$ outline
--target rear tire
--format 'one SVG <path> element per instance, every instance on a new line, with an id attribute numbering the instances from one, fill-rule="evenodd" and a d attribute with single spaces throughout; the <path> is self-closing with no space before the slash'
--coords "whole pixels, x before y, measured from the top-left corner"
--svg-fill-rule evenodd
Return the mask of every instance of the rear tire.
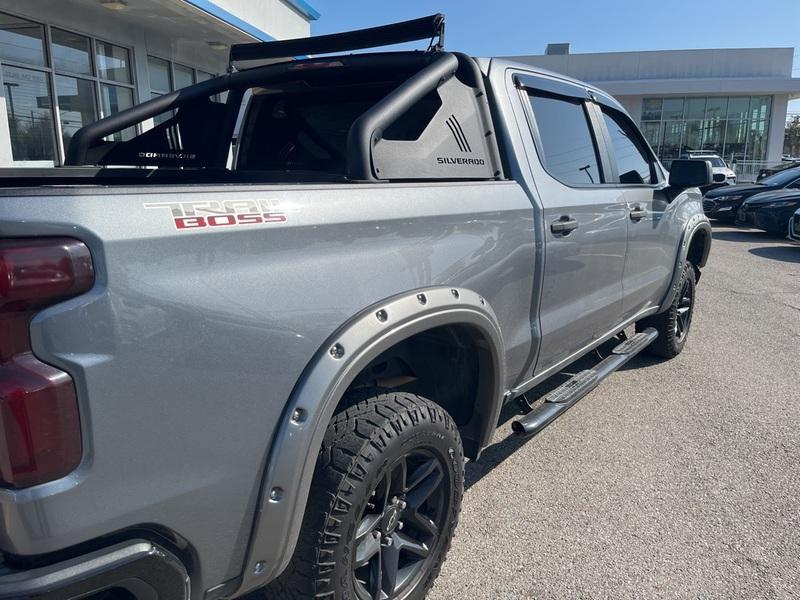
<path id="1" fill-rule="evenodd" d="M 456 425 L 445 409 L 426 399 L 410 393 L 387 393 L 376 395 L 352 405 L 335 416 L 329 426 L 321 449 L 295 554 L 287 570 L 265 590 L 267 597 L 283 599 L 318 598 L 365 600 L 372 598 L 409 599 L 423 598 L 438 574 L 450 545 L 459 514 L 463 492 L 464 459 L 461 441 Z"/>
<path id="2" fill-rule="evenodd" d="M 644 319 L 636 323 L 636 331 L 640 332 L 650 327 L 657 329 L 659 335 L 648 348 L 648 352 L 667 359 L 671 359 L 681 353 L 687 341 L 692 320 L 695 299 L 696 281 L 694 266 L 687 260 L 683 266 L 676 293 L 672 303 L 666 311 Z"/>

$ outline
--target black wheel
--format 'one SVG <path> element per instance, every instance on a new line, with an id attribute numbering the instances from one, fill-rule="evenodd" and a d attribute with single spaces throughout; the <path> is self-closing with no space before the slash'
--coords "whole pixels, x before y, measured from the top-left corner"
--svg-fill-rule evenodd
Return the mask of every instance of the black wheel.
<path id="1" fill-rule="evenodd" d="M 689 333 L 692 320 L 695 299 L 696 279 L 693 265 L 687 261 L 684 265 L 675 296 L 671 305 L 666 311 L 639 321 L 636 325 L 637 332 L 653 326 L 658 332 L 660 336 L 647 348 L 650 353 L 669 359 L 675 357 L 683 350 Z"/>
<path id="2" fill-rule="evenodd" d="M 378 394 L 360 402 L 335 416 L 328 429 L 319 457 L 298 545 L 290 567 L 265 590 L 268 598 L 323 598 L 356 600 L 385 600 L 423 598 L 437 576 L 449 547 L 459 514 L 463 489 L 463 450 L 455 423 L 441 407 L 422 397 L 406 393 Z"/>

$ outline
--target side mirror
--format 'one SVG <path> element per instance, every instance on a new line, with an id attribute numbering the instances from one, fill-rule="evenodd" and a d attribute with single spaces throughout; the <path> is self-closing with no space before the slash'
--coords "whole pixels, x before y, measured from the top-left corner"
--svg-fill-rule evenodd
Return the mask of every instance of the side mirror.
<path id="1" fill-rule="evenodd" d="M 685 160 L 679 159 L 672 161 L 670 168 L 669 185 L 673 187 L 683 189 L 708 185 L 714 181 L 711 164 L 709 161 L 693 160 Z"/>
<path id="2" fill-rule="evenodd" d="M 722 173 L 717 173 L 713 174 L 713 182 L 716 183 L 725 183 L 726 181 L 726 175 Z"/>

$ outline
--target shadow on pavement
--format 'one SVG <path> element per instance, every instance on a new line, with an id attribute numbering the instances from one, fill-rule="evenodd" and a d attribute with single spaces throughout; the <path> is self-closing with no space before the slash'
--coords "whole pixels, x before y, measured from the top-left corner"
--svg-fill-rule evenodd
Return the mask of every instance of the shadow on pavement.
<path id="1" fill-rule="evenodd" d="M 517 435 L 511 432 L 507 437 L 487 447 L 483 452 L 478 462 L 470 462 L 466 465 L 464 487 L 465 491 L 473 486 L 527 443 L 533 443 L 533 437 Z M 568 368 L 528 391 L 526 396 L 538 405 L 545 395 L 566 381 L 569 377 L 582 370 L 593 367 L 609 354 L 618 342 L 611 340 L 569 366 Z M 504 426 L 510 421 L 526 412 L 518 401 L 512 401 L 503 408 L 498 424 L 498 428 Z M 643 368 L 659 363 L 662 359 L 642 353 L 635 357 L 619 370 Z"/>
<path id="2" fill-rule="evenodd" d="M 795 263 L 800 263 L 800 247 L 792 246 L 769 246 L 765 247 L 753 248 L 749 250 L 750 253 L 760 257 L 766 258 L 779 261 Z"/>
<path id="3" fill-rule="evenodd" d="M 745 242 L 755 243 L 769 241 L 778 241 L 781 239 L 766 232 L 758 230 L 749 230 L 745 229 L 737 230 L 727 229 L 723 230 L 719 230 L 715 228 L 712 235 L 714 239 L 726 241 Z"/>

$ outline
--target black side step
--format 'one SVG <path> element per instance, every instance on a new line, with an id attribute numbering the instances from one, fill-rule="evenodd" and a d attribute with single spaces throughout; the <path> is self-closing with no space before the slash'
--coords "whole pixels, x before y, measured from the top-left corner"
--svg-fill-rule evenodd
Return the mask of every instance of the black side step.
<path id="1" fill-rule="evenodd" d="M 653 328 L 648 328 L 616 346 L 610 355 L 593 368 L 579 372 L 546 396 L 543 403 L 526 415 L 512 422 L 512 428 L 515 433 L 526 435 L 534 435 L 538 433 L 596 387 L 600 382 L 622 366 L 644 349 L 657 338 L 658 332 Z"/>

